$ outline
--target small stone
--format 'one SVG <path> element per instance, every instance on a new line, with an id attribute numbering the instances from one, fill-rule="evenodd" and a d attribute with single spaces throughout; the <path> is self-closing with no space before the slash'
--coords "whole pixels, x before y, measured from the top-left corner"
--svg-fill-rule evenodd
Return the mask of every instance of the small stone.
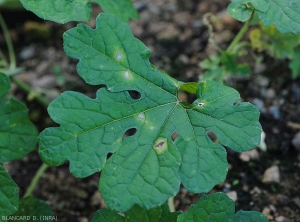
<path id="1" fill-rule="evenodd" d="M 23 48 L 19 55 L 19 58 L 23 60 L 26 60 L 31 59 L 36 55 L 36 51 L 34 47 L 29 47 L 31 46 Z"/>
<path id="2" fill-rule="evenodd" d="M 226 193 L 229 198 L 231 198 L 235 203 L 238 199 L 237 192 L 235 191 L 231 191 Z"/>
<path id="3" fill-rule="evenodd" d="M 266 111 L 265 105 L 263 100 L 262 100 L 258 98 L 254 98 L 253 101 L 254 105 L 258 108 L 261 113 L 265 113 Z"/>
<path id="4" fill-rule="evenodd" d="M 293 199 L 293 201 L 300 209 L 300 198 L 297 197 Z"/>
<path id="5" fill-rule="evenodd" d="M 278 222 L 289 222 L 289 218 L 288 220 L 287 218 L 283 216 L 280 216 L 276 218 L 275 221 Z"/>
<path id="6" fill-rule="evenodd" d="M 280 181 L 280 176 L 279 167 L 277 166 L 273 166 L 269 168 L 264 172 L 264 175 L 262 181 L 264 183 L 279 183 Z"/>
<path id="7" fill-rule="evenodd" d="M 293 145 L 296 149 L 297 150 L 300 152 L 300 132 L 299 132 L 297 133 L 296 133 L 292 140 L 292 143 Z"/>
<path id="8" fill-rule="evenodd" d="M 264 96 L 265 96 L 265 98 L 269 100 L 273 100 L 275 98 L 276 94 L 275 90 L 271 88 L 269 89 L 267 89 Z"/>
<path id="9" fill-rule="evenodd" d="M 280 119 L 280 110 L 278 106 L 270 106 L 269 109 L 270 114 L 271 113 L 275 120 L 276 119 Z"/>
<path id="10" fill-rule="evenodd" d="M 178 29 L 173 25 L 170 25 L 166 27 L 167 28 L 163 30 L 157 34 L 157 37 L 156 35 L 158 41 L 165 42 L 170 42 L 174 41 L 179 38 L 180 33 Z"/>
<path id="11" fill-rule="evenodd" d="M 258 149 L 255 149 L 241 153 L 239 157 L 242 161 L 247 162 L 249 162 L 251 160 L 258 160 L 259 158 L 259 154 L 257 150 Z"/>
<path id="12" fill-rule="evenodd" d="M 79 222 L 88 222 L 90 220 L 88 218 L 84 217 L 80 217 L 79 220 Z"/>

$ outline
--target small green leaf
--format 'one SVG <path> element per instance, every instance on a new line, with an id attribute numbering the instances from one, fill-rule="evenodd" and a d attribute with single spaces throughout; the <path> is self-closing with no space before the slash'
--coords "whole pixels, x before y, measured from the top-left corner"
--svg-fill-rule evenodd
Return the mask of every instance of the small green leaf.
<path id="1" fill-rule="evenodd" d="M 33 12 L 38 16 L 46 20 L 49 20 L 60 23 L 65 23 L 71 21 L 80 21 L 85 22 L 90 20 L 90 16 L 92 8 L 91 7 L 90 0 L 37 0 L 20 0 L 24 7 L 25 8 Z"/>
<path id="2" fill-rule="evenodd" d="M 149 61 L 150 52 L 140 41 L 134 38 L 129 27 L 114 15 L 103 13 L 96 20 L 96 30 L 82 24 L 64 33 L 64 49 L 69 56 L 80 59 L 76 69 L 87 83 L 94 85 L 105 84 L 106 88 L 99 89 L 94 100 L 77 92 L 65 92 L 47 107 L 51 118 L 61 126 L 49 128 L 40 134 L 39 154 L 47 165 L 62 165 L 66 160 L 70 160 L 70 170 L 76 177 L 85 177 L 102 170 L 99 189 L 107 206 L 117 211 L 126 212 L 135 204 L 143 208 L 150 209 L 160 205 L 179 191 L 180 181 L 190 192 L 205 192 L 225 179 L 228 166 L 224 147 L 210 140 L 207 133 L 212 130 L 223 145 L 240 152 L 254 148 L 260 141 L 261 127 L 258 121 L 259 113 L 256 107 L 248 103 L 235 104 L 240 98 L 238 92 L 219 83 L 209 80 L 198 85 L 196 93 L 197 98 L 191 105 L 180 101 L 178 94 L 180 83 L 156 69 Z M 134 135 L 125 137 L 129 129 L 136 129 Z M 135 91 L 141 98 L 132 98 L 129 91 Z M 172 135 L 176 132 L 179 136 L 173 142 Z M 107 159 L 109 153 L 113 154 Z"/>
<path id="3" fill-rule="evenodd" d="M 36 198 L 32 196 L 30 196 L 20 200 L 20 205 L 18 211 L 11 216 L 15 216 L 19 218 L 24 218 L 17 221 L 24 222 L 28 222 L 28 218 L 30 218 L 32 222 L 33 221 L 39 221 L 52 222 L 55 217 L 49 206 L 46 202 Z"/>
<path id="4" fill-rule="evenodd" d="M 11 160 L 19 159 L 24 157 L 28 153 L 34 150 L 37 141 L 38 133 L 35 127 L 28 118 L 28 110 L 25 105 L 24 105 L 13 98 L 5 102 L 0 102 L 0 142 L 1 140 L 0 149 L 0 163 Z M 8 77 L 0 72 L 0 101 L 9 90 L 10 88 L 10 82 Z"/>
<path id="5" fill-rule="evenodd" d="M 268 220 L 266 216 L 259 212 L 255 211 L 243 211 L 241 210 L 235 214 L 233 218 L 233 222 L 268 222 Z"/>
<path id="6" fill-rule="evenodd" d="M 197 89 L 198 87 L 198 83 L 194 82 L 190 82 L 186 83 L 180 82 L 181 86 L 180 84 L 180 90 L 182 90 L 192 94 L 196 94 Z"/>
<path id="7" fill-rule="evenodd" d="M 19 189 L 15 182 L 11 179 L 6 170 L 1 164 L 0 166 L 0 215 L 3 216 L 8 216 L 12 214 L 17 211 L 19 204 L 19 195 L 18 191 Z"/>
<path id="8" fill-rule="evenodd" d="M 170 212 L 168 207 L 167 204 L 163 204 L 163 205 L 158 207 L 147 210 L 142 208 L 137 205 L 134 205 L 130 210 L 125 213 L 125 217 L 120 216 L 117 212 L 109 210 L 98 210 L 95 214 L 91 222 L 124 222 L 122 221 L 131 222 L 142 222 L 140 221 L 147 222 L 176 222 L 177 220 L 178 215 L 182 213 L 178 212 Z"/>
<path id="9" fill-rule="evenodd" d="M 300 47 L 297 47 L 294 52 L 291 60 L 289 64 L 290 69 L 292 70 L 292 77 L 293 79 L 297 78 L 300 74 Z"/>
<path id="10" fill-rule="evenodd" d="M 197 203 L 191 205 L 187 213 L 179 215 L 177 222 L 190 222 L 194 221 L 203 222 L 231 222 L 234 215 L 235 208 L 234 203 L 226 194 L 222 193 L 215 193 L 209 195 L 205 194 L 201 196 Z"/>
<path id="11" fill-rule="evenodd" d="M 300 2 L 297 0 L 271 0 L 273 1 L 269 1 L 270 5 L 267 11 L 264 12 L 259 10 L 258 15 L 262 22 L 265 26 L 270 26 L 273 24 L 275 25 L 279 32 L 284 33 L 290 32 L 295 34 L 299 32 L 300 32 Z"/>
<path id="12" fill-rule="evenodd" d="M 99 4 L 103 10 L 105 12 L 109 13 L 114 14 L 121 18 L 124 22 L 128 22 L 130 18 L 135 18 L 135 19 L 139 18 L 139 15 L 135 8 L 133 6 L 131 0 L 109 0 L 111 1 L 103 0 L 93 0 L 93 2 L 95 2 Z"/>
<path id="13" fill-rule="evenodd" d="M 125 217 L 123 217 L 116 212 L 111 210 L 105 209 L 100 209 L 102 210 L 98 210 L 94 215 L 91 221 L 92 222 L 125 222 Z"/>
<path id="14" fill-rule="evenodd" d="M 226 53 L 228 52 L 223 51 L 220 58 L 221 58 L 221 62 L 228 73 L 235 74 L 244 75 L 246 76 L 251 74 L 251 72 L 250 68 L 248 64 L 238 64 L 236 61 L 238 54 L 233 54 L 233 55 Z"/>
<path id="15" fill-rule="evenodd" d="M 236 19 L 240 21 L 244 22 L 250 19 L 251 16 L 253 12 L 253 7 L 247 5 L 250 0 L 233 0 L 228 6 L 228 11 L 231 16 Z"/>

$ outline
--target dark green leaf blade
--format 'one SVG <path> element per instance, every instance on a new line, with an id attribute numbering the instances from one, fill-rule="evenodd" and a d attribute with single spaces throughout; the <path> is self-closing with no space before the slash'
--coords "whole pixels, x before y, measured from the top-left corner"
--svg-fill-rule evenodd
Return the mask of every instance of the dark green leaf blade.
<path id="1" fill-rule="evenodd" d="M 161 207 L 158 207 L 151 209 L 148 210 L 144 209 L 137 205 L 134 205 L 130 210 L 125 213 L 126 222 L 141 222 L 139 221 L 148 222 L 158 222 L 159 219 L 161 215 L 162 211 Z"/>
<path id="2" fill-rule="evenodd" d="M 236 19 L 242 22 L 249 20 L 253 12 L 253 7 L 250 7 L 247 5 L 250 0 L 233 0 L 228 6 L 228 11 L 231 16 Z"/>
<path id="3" fill-rule="evenodd" d="M 9 77 L 6 75 L 0 72 L 0 102 L 4 97 L 5 96 L 6 96 L 10 90 L 11 87 Z"/>
<path id="4" fill-rule="evenodd" d="M 32 196 L 30 196 L 20 200 L 20 203 L 18 211 L 11 216 L 15 216 L 21 220 L 17 221 L 26 222 L 28 221 L 28 217 L 33 221 L 43 221 L 50 222 L 54 220 L 52 219 L 55 219 L 54 215 L 50 208 L 50 207 L 46 202 L 36 198 Z"/>
<path id="5" fill-rule="evenodd" d="M 244 211 L 240 210 L 235 214 L 233 218 L 233 222 L 268 222 L 268 221 L 267 217 L 263 214 L 259 212 L 255 211 Z"/>
<path id="6" fill-rule="evenodd" d="M 0 149 L 0 163 L 11 160 L 19 159 L 24 157 L 28 153 L 34 150 L 37 141 L 38 133 L 35 127 L 28 118 L 28 110 L 25 105 L 24 105 L 13 98 L 5 102 L 0 102 L 0 142 L 1 140 Z M 7 93 L 10 88 L 10 82 L 8 77 L 0 72 L 0 88 L 4 90 L 2 90 L 1 94 Z"/>
<path id="7" fill-rule="evenodd" d="M 192 192 L 201 192 L 206 191 L 216 184 L 223 181 L 227 171 L 226 151 L 220 144 L 213 143 L 207 135 L 208 130 L 214 131 L 224 145 L 229 146 L 238 151 L 251 149 L 260 142 L 260 134 L 261 130 L 258 120 L 258 111 L 254 106 L 247 103 L 233 105 L 239 98 L 238 93 L 212 81 L 207 81 L 199 86 L 197 92 L 198 99 L 191 105 L 181 102 L 177 96 L 180 85 L 177 81 L 157 70 L 149 61 L 150 52 L 141 42 L 134 38 L 128 26 L 115 16 L 103 13 L 97 19 L 96 30 L 84 25 L 79 25 L 64 34 L 65 48 L 67 54 L 80 60 L 77 66 L 78 72 L 87 83 L 94 85 L 105 84 L 107 88 L 102 88 L 98 90 L 96 98 L 92 99 L 75 92 L 66 92 L 49 105 L 49 113 L 51 117 L 61 127 L 49 128 L 40 134 L 40 144 L 39 151 L 42 158 L 48 165 L 61 165 L 65 160 L 70 160 L 70 170 L 76 177 L 85 177 L 102 169 L 101 178 L 99 188 L 108 207 L 115 210 L 125 212 L 135 204 L 148 209 L 156 207 L 178 192 L 180 181 Z M 130 96 L 128 90 L 133 90 L 140 94 L 140 98 L 135 99 Z M 242 134 L 240 139 L 235 135 L 226 135 L 225 127 L 229 127 L 229 132 Z M 136 129 L 135 133 L 130 136 L 123 136 L 131 129 Z M 178 138 L 172 139 L 173 133 L 178 133 Z M 107 161 L 106 158 L 108 153 L 113 153 Z M 211 177 L 212 181 L 208 182 Z"/>
<path id="8" fill-rule="evenodd" d="M 6 170 L 1 164 L 0 167 L 0 182 L 1 180 L 0 187 L 0 215 L 3 216 L 8 216 L 12 214 L 16 211 L 17 211 L 19 204 L 19 196 L 18 192 L 19 188 L 18 187 L 12 179 L 11 179 Z"/>
<path id="9" fill-rule="evenodd" d="M 133 6 L 131 0 L 109 0 L 111 1 L 103 0 L 93 0 L 93 2 L 95 2 L 99 4 L 103 10 L 104 12 L 114 14 L 121 18 L 124 22 L 128 22 L 130 18 L 135 18 L 135 19 L 139 18 L 139 15 L 135 8 Z"/>
<path id="10" fill-rule="evenodd" d="M 98 210 L 94 215 L 91 221 L 92 222 L 125 222 L 125 217 L 123 217 L 116 212 L 111 210 L 105 209 L 100 209 L 102 210 Z"/>
<path id="11" fill-rule="evenodd" d="M 197 203 L 191 205 L 187 213 L 179 215 L 177 222 L 190 222 L 194 221 L 203 222 L 231 222 L 234 215 L 235 208 L 234 203 L 226 194 L 222 193 L 209 194 L 209 195 L 205 194 L 201 196 Z"/>
<path id="12" fill-rule="evenodd" d="M 46 19 L 44 20 L 49 20 L 60 23 L 65 23 L 71 21 L 79 21 L 86 22 L 90 20 L 90 16 L 92 8 L 89 0 L 71 0 L 73 1 L 65 0 L 38 0 L 40 1 L 32 0 L 20 0 L 23 5 L 25 9 L 31 11 L 41 18 Z"/>

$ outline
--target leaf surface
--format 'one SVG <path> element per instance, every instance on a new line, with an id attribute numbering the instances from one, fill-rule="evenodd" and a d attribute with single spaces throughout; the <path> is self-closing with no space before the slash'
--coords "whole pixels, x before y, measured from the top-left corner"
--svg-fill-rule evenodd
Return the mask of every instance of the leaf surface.
<path id="1" fill-rule="evenodd" d="M 33 12 L 38 16 L 46 20 L 49 20 L 60 23 L 65 23 L 71 21 L 80 21 L 85 22 L 90 20 L 90 15 L 92 10 L 90 0 L 71 0 L 73 1 L 65 0 L 20 0 L 24 7 L 24 8 Z"/>
<path id="2" fill-rule="evenodd" d="M 8 174 L 5 168 L 1 165 L 0 166 L 0 215 L 3 216 L 8 216 L 12 214 L 16 211 L 17 211 L 19 204 L 19 195 L 18 191 L 19 189 L 18 187 Z"/>
<path id="3" fill-rule="evenodd" d="M 124 22 L 128 22 L 130 18 L 135 18 L 135 19 L 139 18 L 139 15 L 135 8 L 133 6 L 131 0 L 109 0 L 111 1 L 103 0 L 93 0 L 93 2 L 95 2 L 99 4 L 103 10 L 104 12 L 114 14 L 119 16 Z"/>
<path id="4" fill-rule="evenodd" d="M 0 123 L 1 121 L 0 130 L 0 164 L 6 161 L 19 159 L 24 157 L 28 153 L 34 150 L 37 140 L 38 133 L 35 127 L 28 118 L 28 110 L 25 105 L 12 98 L 7 101 L 3 102 L 1 101 L 6 93 L 7 94 L 10 89 L 10 82 L 8 77 L 0 72 Z"/>
<path id="5" fill-rule="evenodd" d="M 261 127 L 258 121 L 259 113 L 255 106 L 248 103 L 235 104 L 239 99 L 238 91 L 209 80 L 198 85 L 196 93 L 198 99 L 191 104 L 178 100 L 178 93 L 181 83 L 156 69 L 149 61 L 150 52 L 143 43 L 134 38 L 128 26 L 115 16 L 103 13 L 97 19 L 96 30 L 82 24 L 64 33 L 64 48 L 68 56 L 79 59 L 77 69 L 82 78 L 89 84 L 94 85 L 104 84 L 107 86 L 98 90 L 96 98 L 92 99 L 75 92 L 65 92 L 49 105 L 48 110 L 51 118 L 61 126 L 49 128 L 40 134 L 40 156 L 48 165 L 62 165 L 66 160 L 70 160 L 70 170 L 76 177 L 85 177 L 102 170 L 99 189 L 108 207 L 124 213 L 135 204 L 147 209 L 156 207 L 178 192 L 181 181 L 189 191 L 196 192 L 209 191 L 214 185 L 223 181 L 227 172 L 226 152 L 223 146 L 212 141 L 206 133 L 213 131 L 224 146 L 228 146 L 234 150 L 240 152 L 251 149 L 260 142 Z M 140 98 L 132 98 L 129 91 L 138 94 Z M 128 130 L 134 130 L 135 134 L 127 136 Z M 175 140 L 171 138 L 175 132 L 179 135 Z M 107 159 L 109 153 L 113 154 Z"/>
<path id="6" fill-rule="evenodd" d="M 268 222 L 268 218 L 267 220 L 266 216 L 259 212 L 253 211 L 244 211 L 240 210 L 235 214 L 233 218 L 233 222 Z"/>
<path id="7" fill-rule="evenodd" d="M 20 200 L 20 205 L 18 211 L 13 214 L 12 217 L 14 216 L 19 219 L 17 220 L 22 222 L 26 222 L 28 221 L 27 217 L 31 218 L 31 221 L 40 221 L 51 222 L 53 218 L 54 215 L 49 206 L 46 202 L 36 198 L 32 196 L 30 196 Z"/>

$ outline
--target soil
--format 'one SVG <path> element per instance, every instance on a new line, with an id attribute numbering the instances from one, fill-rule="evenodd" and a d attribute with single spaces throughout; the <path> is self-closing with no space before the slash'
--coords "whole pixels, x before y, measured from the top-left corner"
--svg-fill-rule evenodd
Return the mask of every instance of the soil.
<path id="1" fill-rule="evenodd" d="M 221 191 L 225 192 L 235 200 L 236 210 L 257 210 L 267 215 L 270 221 L 300 221 L 300 149 L 297 145 L 297 135 L 300 131 L 300 78 L 292 79 L 287 60 L 277 60 L 270 57 L 265 53 L 258 54 L 263 57 L 262 64 L 256 64 L 253 58 L 248 54 L 243 55 L 243 61 L 250 64 L 253 73 L 250 77 L 231 76 L 224 83 L 238 90 L 243 100 L 257 105 L 261 112 L 260 122 L 265 133 L 266 152 L 258 148 L 253 152 L 242 155 L 227 149 L 228 154 L 229 170 L 227 177 L 223 184 L 218 185 L 210 192 Z M 208 42 L 209 34 L 208 30 L 202 19 L 206 12 L 210 12 L 217 17 L 219 22 L 213 24 L 215 41 L 218 46 L 225 49 L 243 24 L 232 19 L 227 13 L 226 8 L 230 1 L 208 0 L 197 1 L 193 0 L 137 0 L 133 2 L 140 12 L 140 20 L 131 21 L 130 26 L 135 36 L 143 42 L 152 52 L 151 61 L 155 66 L 182 81 L 198 81 L 203 72 L 199 66 L 199 62 L 211 55 L 217 53 L 215 48 Z M 95 96 L 96 87 L 89 86 L 83 82 L 77 74 L 75 66 L 77 61 L 66 56 L 63 50 L 62 33 L 78 24 L 73 22 L 62 25 L 40 19 L 28 11 L 3 11 L 2 15 L 6 21 L 14 42 L 18 66 L 24 69 L 17 77 L 28 83 L 32 88 L 41 92 L 50 100 L 55 99 L 62 91 L 73 90 L 81 92 L 91 97 Z M 82 179 L 76 178 L 70 174 L 67 162 L 61 166 L 49 168 L 43 176 L 34 192 L 34 196 L 48 202 L 59 221 L 63 222 L 67 221 L 80 222 L 90 221 L 95 211 L 106 206 L 98 192 L 98 184 L 100 173 Z M 20 188 L 20 195 L 23 195 L 36 171 L 42 163 L 36 150 L 21 160 L 14 161 L 4 164 L 11 176 Z M 45 108 L 14 85 L 11 94 L 27 104 L 30 110 L 29 115 L 40 132 L 47 127 L 55 125 L 49 117 Z M 182 186 L 179 193 L 175 198 L 175 204 L 176 210 L 186 212 L 191 204 L 197 202 L 200 195 L 188 193 Z M 92 19 L 88 24 L 94 28 L 96 17 L 102 10 L 94 4 Z M 5 47 L 5 42 L 1 33 L 0 38 L 1 49 Z M 267 176 L 271 177 L 271 182 L 264 182 Z M 184 95 L 187 100 L 194 99 L 188 95 Z"/>

